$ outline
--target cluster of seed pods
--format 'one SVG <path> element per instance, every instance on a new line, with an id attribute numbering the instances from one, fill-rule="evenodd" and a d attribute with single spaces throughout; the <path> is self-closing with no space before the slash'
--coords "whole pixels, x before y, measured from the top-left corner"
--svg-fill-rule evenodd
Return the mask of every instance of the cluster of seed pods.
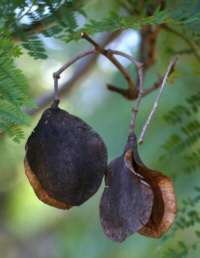
<path id="1" fill-rule="evenodd" d="M 100 203 L 100 220 L 105 234 L 111 239 L 115 241 L 121 242 L 131 235 L 136 232 L 146 236 L 159 238 L 168 231 L 175 218 L 176 210 L 176 203 L 174 190 L 172 180 L 160 172 L 147 168 L 143 163 L 137 151 L 137 139 L 135 133 L 131 132 L 129 135 L 122 154 L 108 164 L 107 157 L 107 149 L 101 137 L 89 125 L 79 118 L 59 108 L 59 102 L 56 98 L 51 107 L 44 111 L 37 125 L 28 139 L 26 145 L 25 168 L 25 172 L 38 198 L 46 204 L 62 209 L 68 209 L 72 207 L 81 205 L 97 192 L 101 184 L 103 178 L 105 178 L 105 188 L 102 195 Z"/>

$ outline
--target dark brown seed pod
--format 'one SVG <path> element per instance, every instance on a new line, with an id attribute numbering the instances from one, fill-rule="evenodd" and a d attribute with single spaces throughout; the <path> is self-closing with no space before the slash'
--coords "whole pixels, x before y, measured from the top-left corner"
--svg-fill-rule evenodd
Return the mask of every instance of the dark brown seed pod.
<path id="1" fill-rule="evenodd" d="M 142 228 L 139 231 L 140 234 L 151 237 L 159 238 L 168 231 L 170 227 L 173 223 L 175 219 L 176 215 L 176 201 L 173 183 L 170 177 L 164 175 L 160 172 L 147 168 L 143 163 L 138 154 L 137 149 L 137 144 L 136 137 L 132 137 L 132 145 L 133 147 L 126 152 L 126 156 L 125 158 L 129 164 L 135 168 L 135 169 L 144 179 L 152 188 L 154 196 L 154 202 L 152 211 L 151 216 L 147 224 Z"/>
<path id="2" fill-rule="evenodd" d="M 107 150 L 100 136 L 87 124 L 79 118 L 61 109 L 54 103 L 51 108 L 47 109 L 43 114 L 38 124 L 28 139 L 26 146 L 25 168 L 26 174 L 35 192 L 39 199 L 48 204 L 63 209 L 67 209 L 71 207 L 80 205 L 91 197 L 98 189 L 106 170 L 107 162 Z"/>
<path id="3" fill-rule="evenodd" d="M 115 159 L 111 162 L 109 166 L 108 171 L 106 178 L 106 186 L 103 193 L 101 200 L 100 207 L 100 217 L 102 226 L 106 235 L 113 240 L 120 242 L 124 241 L 127 237 L 144 227 L 145 224 L 147 224 L 151 215 L 153 203 L 153 193 L 151 188 L 149 184 L 143 180 L 143 177 L 136 172 L 132 165 L 128 164 L 125 159 L 126 155 L 126 149 L 123 155 Z"/>
<path id="4" fill-rule="evenodd" d="M 151 237 L 160 237 L 165 233 L 166 233 L 174 221 L 176 213 L 176 202 L 173 184 L 170 178 L 159 172 L 150 169 L 145 166 L 141 160 L 137 151 L 137 140 L 135 134 L 130 134 L 127 145 L 126 145 L 124 154 L 120 157 L 111 162 L 108 173 L 106 177 L 106 186 L 103 193 L 100 205 L 100 215 L 103 228 L 108 237 L 116 241 L 122 241 L 135 232 Z"/>

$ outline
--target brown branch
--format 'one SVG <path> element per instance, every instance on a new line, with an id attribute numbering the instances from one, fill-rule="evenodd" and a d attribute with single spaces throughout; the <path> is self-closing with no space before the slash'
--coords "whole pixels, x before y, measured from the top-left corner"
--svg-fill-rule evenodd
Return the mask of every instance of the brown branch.
<path id="1" fill-rule="evenodd" d="M 144 68 L 142 63 L 141 62 L 140 66 L 137 67 L 138 69 L 139 85 L 138 90 L 139 90 L 138 92 L 138 96 L 136 100 L 136 102 L 132 109 L 132 115 L 130 124 L 129 129 L 129 134 L 131 134 L 133 133 L 135 128 L 136 122 L 137 112 L 138 114 L 140 104 L 143 96 L 144 86 Z"/>
<path id="2" fill-rule="evenodd" d="M 149 94 L 155 90 L 159 88 L 160 88 L 163 78 L 160 79 L 151 86 L 144 90 L 143 93 L 143 97 Z"/>
<path id="3" fill-rule="evenodd" d="M 159 80 L 158 78 L 158 81 L 154 83 L 154 84 L 143 91 L 143 97 L 149 94 L 155 90 L 159 88 L 160 88 L 161 85 L 164 78 L 164 74 Z M 169 76 L 174 72 L 174 70 L 175 66 L 173 66 L 170 71 Z"/>
<path id="4" fill-rule="evenodd" d="M 98 55 L 93 55 L 93 56 L 85 58 L 85 60 L 81 61 L 75 70 L 73 74 L 70 79 L 65 82 L 60 86 L 58 90 L 58 94 L 61 98 L 65 96 L 71 92 L 77 84 L 80 79 L 88 74 L 91 68 L 92 69 L 98 57 Z M 54 98 L 54 91 L 52 91 L 52 92 L 44 94 L 35 101 L 37 106 L 36 108 L 32 109 L 27 109 L 23 111 L 30 115 L 34 115 L 36 114 L 48 105 Z M 110 43 L 111 42 L 119 36 L 121 32 L 119 31 L 115 31 L 117 32 L 107 34 L 103 40 L 102 40 L 101 44 L 103 47 Z"/>
<path id="5" fill-rule="evenodd" d="M 155 63 L 156 59 L 156 45 L 157 39 L 159 35 L 161 26 L 157 26 L 155 29 L 155 26 L 145 26 L 141 31 L 141 43 L 139 53 L 140 59 L 143 64 L 144 62 L 144 73 Z M 164 76 L 163 76 L 157 80 L 154 84 L 143 91 L 143 97 L 149 94 L 157 89 L 161 86 Z M 171 69 L 170 73 L 174 72 L 173 71 L 173 69 Z M 162 29 L 163 27 L 165 25 L 162 25 Z"/>
<path id="6" fill-rule="evenodd" d="M 140 31 L 141 37 L 141 41 L 139 53 L 140 53 L 140 59 L 141 61 L 144 65 L 144 72 L 155 63 L 156 59 L 156 45 L 158 36 L 160 31 L 160 27 L 158 26 L 152 26 L 148 25 L 150 26 L 146 26 Z"/>
<path id="7" fill-rule="evenodd" d="M 61 85 L 58 90 L 58 94 L 59 94 L 61 98 L 69 94 L 79 80 L 87 74 L 93 66 L 98 56 L 94 55 L 94 56 L 88 58 L 80 63 L 71 78 L 71 79 Z M 47 106 L 54 98 L 54 91 L 45 94 L 39 98 L 35 101 L 37 106 L 37 108 L 28 110 L 26 108 L 25 112 L 30 115 L 34 115 Z M 146 96 L 160 87 L 163 80 L 163 77 L 160 79 L 150 87 L 144 90 L 143 89 L 142 97 Z M 137 62 L 133 57 L 126 54 L 120 51 L 114 50 L 112 50 L 113 54 L 120 55 L 119 53 L 121 52 L 121 56 L 123 56 L 127 58 L 131 61 L 133 62 Z M 112 34 L 111 37 L 115 38 L 119 33 L 120 32 L 116 32 L 113 36 Z M 174 72 L 172 68 L 171 73 Z M 108 51 L 112 51 L 109 48 Z M 142 64 L 139 61 L 138 64 Z M 109 43 L 108 41 L 105 45 Z"/>
<path id="8" fill-rule="evenodd" d="M 55 101 L 59 100 L 58 94 L 59 90 L 58 89 L 58 79 L 59 79 L 62 72 L 66 70 L 66 69 L 77 61 L 87 56 L 92 54 L 96 54 L 96 51 L 94 50 L 90 50 L 92 51 L 87 51 L 78 55 L 73 59 L 69 62 L 63 65 L 60 69 L 53 73 L 54 83 L 54 99 Z"/>
<path id="9" fill-rule="evenodd" d="M 79 80 L 90 71 L 97 58 L 97 55 L 93 55 L 95 56 L 88 57 L 83 61 L 81 61 L 71 78 L 60 86 L 58 92 L 61 97 L 63 97 L 71 92 L 71 91 Z M 46 106 L 53 100 L 54 96 L 54 92 L 50 92 L 45 94 L 36 100 L 37 108 L 33 109 L 25 110 L 25 112 L 31 115 L 34 115 Z M 163 78 L 161 78 L 149 88 L 144 90 L 142 94 L 142 98 L 143 97 L 149 94 L 161 86 L 161 85 Z M 110 42 L 118 36 L 120 32 L 119 31 L 114 33 L 113 33 L 106 38 L 101 44 L 103 47 L 101 48 L 103 48 Z M 126 89 L 119 89 L 122 90 L 120 93 L 123 95 L 123 90 L 125 91 L 126 98 L 127 96 L 127 91 Z M 120 51 L 111 50 L 114 51 L 110 54 L 119 54 Z M 131 97 L 131 99 L 135 99 L 137 98 L 137 94 L 133 97 Z M 124 52 L 122 56 L 126 57 Z M 133 58 L 131 56 L 132 60 L 128 59 L 133 62 Z M 110 52 L 109 48 L 107 51 Z"/>
<path id="10" fill-rule="evenodd" d="M 93 66 L 94 62 L 95 63 L 98 56 L 94 54 L 94 56 L 88 58 L 81 62 L 75 71 L 70 80 L 69 80 L 61 85 L 58 91 L 59 95 L 62 97 L 69 94 L 76 84 L 82 77 L 88 73 Z M 36 114 L 44 108 L 53 100 L 54 96 L 54 90 L 53 92 L 47 93 L 42 96 L 35 101 L 37 105 L 37 108 L 24 110 L 24 112 L 30 115 L 34 115 Z M 139 106 L 139 102 L 141 101 L 141 96 L 143 97 L 147 95 L 155 90 L 160 87 L 163 79 L 162 79 L 157 82 L 151 87 L 143 91 L 144 92 L 140 91 L 141 93 L 139 97 L 138 104 L 135 106 Z M 112 51 L 112 54 L 120 55 L 125 57 L 136 64 L 136 66 L 141 65 L 141 63 L 136 61 L 133 57 L 126 54 L 122 52 L 115 50 L 106 50 L 108 51 Z M 103 46 L 105 46 L 117 37 L 120 33 L 120 31 L 110 34 L 105 38 L 101 44 Z M 137 113 L 137 107 L 133 112 Z M 138 71 L 143 71 L 140 69 L 138 69 Z M 172 73 L 173 69 L 171 69 Z M 135 115 L 132 116 L 136 116 L 136 113 Z M 132 123 L 135 124 L 135 122 Z M 135 99 L 137 98 L 136 96 Z"/>
<path id="11" fill-rule="evenodd" d="M 102 54 L 114 64 L 122 74 L 126 80 L 128 85 L 128 89 L 121 89 L 118 87 L 113 86 L 109 84 L 107 86 L 109 90 L 116 92 L 122 95 L 128 99 L 135 99 L 133 98 L 137 97 L 137 91 L 135 85 L 128 72 L 118 61 L 114 56 L 113 57 L 112 51 L 107 50 L 103 48 L 85 33 L 83 33 L 85 32 L 81 33 L 81 37 L 85 39 L 89 42 L 95 47 L 96 51 Z"/>
<path id="12" fill-rule="evenodd" d="M 136 118 L 139 108 L 140 103 L 143 96 L 144 87 L 143 89 L 144 83 L 144 69 L 143 71 L 144 66 L 142 63 L 136 60 L 131 56 L 123 52 L 115 50 L 107 50 L 113 53 L 111 54 L 119 55 L 124 57 L 128 59 L 133 63 L 136 65 L 137 69 L 138 76 L 139 80 L 139 83 L 137 87 L 138 93 L 138 95 L 137 100 L 135 105 L 132 109 L 132 116 L 130 124 L 130 135 L 134 130 L 136 122 Z"/>
<path id="13" fill-rule="evenodd" d="M 54 98 L 56 106 L 59 102 L 58 91 L 58 81 L 62 72 L 64 71 L 73 64 L 83 58 L 89 55 L 99 53 L 96 48 L 93 50 L 87 51 L 79 54 L 74 58 L 68 62 L 66 63 L 59 69 L 55 72 L 53 73 L 54 83 Z M 140 70 L 139 70 L 142 65 L 142 64 L 137 61 L 131 56 L 121 51 L 111 50 L 113 49 L 109 49 L 105 51 L 110 55 L 111 54 L 122 56 L 128 59 L 135 64 L 138 68 L 138 73 L 140 76 Z M 126 73 L 126 70 L 123 66 L 123 69 Z M 108 59 L 110 59 L 109 56 Z M 101 52 L 100 53 L 101 55 Z"/>
<path id="14" fill-rule="evenodd" d="M 177 57 L 175 57 L 170 63 L 168 66 L 167 70 L 162 81 L 162 83 L 160 87 L 160 90 L 154 102 L 151 112 L 150 112 L 148 117 L 142 129 L 138 142 L 139 144 L 143 143 L 144 139 L 144 136 L 147 129 L 150 124 L 151 121 L 157 109 L 160 99 L 161 96 L 163 92 L 164 88 L 164 87 L 166 84 L 167 79 L 169 76 L 172 70 L 173 70 L 177 60 Z"/>
<path id="15" fill-rule="evenodd" d="M 136 117 L 139 110 L 139 106 L 143 96 L 144 88 L 143 89 L 144 83 L 144 71 L 143 69 L 144 65 L 131 56 L 121 51 L 114 50 L 108 49 L 108 51 L 115 55 L 119 55 L 124 57 L 128 59 L 133 63 L 136 65 L 137 69 L 138 76 L 139 80 L 139 83 L 137 87 L 138 95 L 137 100 L 135 105 L 132 109 L 132 116 L 130 124 L 130 129 L 129 133 L 131 134 L 134 130 L 136 122 Z"/>

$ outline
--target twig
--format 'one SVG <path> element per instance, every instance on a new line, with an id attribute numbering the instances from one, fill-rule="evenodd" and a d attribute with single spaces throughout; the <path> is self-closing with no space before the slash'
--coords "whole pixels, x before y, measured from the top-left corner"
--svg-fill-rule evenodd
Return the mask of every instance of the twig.
<path id="1" fill-rule="evenodd" d="M 140 59 L 141 61 L 144 65 L 144 72 L 145 74 L 146 70 L 154 64 L 156 60 L 156 47 L 157 39 L 159 35 L 160 31 L 160 26 L 153 26 L 151 25 L 143 27 L 140 32 L 141 36 L 141 42 L 139 52 Z"/>
<path id="2" fill-rule="evenodd" d="M 129 133 L 131 134 L 134 130 L 136 121 L 136 117 L 138 112 L 140 103 L 143 96 L 144 88 L 144 72 L 143 68 L 144 68 L 143 64 L 135 59 L 131 56 L 123 52 L 115 50 L 109 50 L 111 49 L 107 50 L 113 54 L 122 56 L 128 59 L 137 66 L 137 70 L 139 81 L 137 88 L 138 94 L 137 100 L 135 105 L 132 109 L 132 117 L 131 119 Z"/>
<path id="3" fill-rule="evenodd" d="M 134 107 L 133 105 L 132 112 L 132 116 L 129 128 L 129 134 L 133 133 L 135 128 L 137 114 L 139 110 L 139 106 L 141 102 L 143 96 L 144 86 L 143 88 L 144 84 L 144 75 L 143 64 L 141 64 L 138 68 L 139 85 L 138 90 L 139 88 L 138 96 L 136 102 Z"/>
<path id="4" fill-rule="evenodd" d="M 58 93 L 58 79 L 60 78 L 60 74 L 77 61 L 89 55 L 94 54 L 97 52 L 94 50 L 90 50 L 92 51 L 89 51 L 82 53 L 78 55 L 69 62 L 63 65 L 60 69 L 53 73 L 54 83 L 54 99 L 55 101 L 59 100 Z"/>
<path id="5" fill-rule="evenodd" d="M 75 71 L 70 79 L 66 82 L 65 82 L 59 87 L 58 92 L 60 97 L 63 97 L 71 93 L 71 92 L 74 88 L 75 85 L 77 85 L 78 81 L 88 73 L 93 66 L 97 59 L 98 55 L 94 55 L 90 57 L 89 57 L 82 61 L 80 63 L 75 70 Z M 32 109 L 25 109 L 24 112 L 30 115 L 34 115 L 36 114 L 44 108 L 53 100 L 55 95 L 54 91 L 47 93 L 44 94 L 35 101 L 37 105 L 37 107 Z M 142 97 L 143 97 L 149 94 L 161 86 L 162 80 L 161 78 L 160 80 L 153 85 L 153 86 L 148 88 L 143 91 Z M 114 39 L 120 34 L 120 31 L 113 33 L 106 37 L 106 38 L 100 45 L 105 46 Z M 131 61 L 134 62 L 134 58 L 131 56 L 128 57 L 128 55 L 124 53 L 120 55 L 126 57 Z M 114 55 L 118 53 L 119 56 L 120 51 L 112 50 Z M 136 95 L 134 99 L 138 98 L 137 97 Z"/>
<path id="6" fill-rule="evenodd" d="M 169 64 L 166 72 L 162 81 L 162 83 L 160 87 L 160 90 L 155 100 L 151 111 L 142 129 L 142 131 L 139 138 L 138 142 L 139 144 L 143 143 L 145 133 L 157 109 L 160 98 L 164 89 L 164 87 L 166 84 L 167 79 L 172 70 L 173 70 L 177 60 L 177 57 L 175 57 Z"/>
<path id="7" fill-rule="evenodd" d="M 108 50 L 104 49 L 85 33 L 81 33 L 81 37 L 82 37 L 88 40 L 95 48 L 94 50 L 88 51 L 80 54 L 74 58 L 74 59 L 67 63 L 62 66 L 58 71 L 53 74 L 54 82 L 54 99 L 55 101 L 59 100 L 58 95 L 58 79 L 60 78 L 60 74 L 70 66 L 80 59 L 87 56 L 88 55 L 92 54 L 99 53 L 103 55 L 111 61 L 119 70 L 123 75 L 127 81 L 128 83 L 128 90 L 126 90 L 114 87 L 109 85 L 108 88 L 112 88 L 113 91 L 116 91 L 122 95 L 129 99 L 135 99 L 135 98 L 138 94 L 138 92 L 134 85 L 134 83 L 126 69 L 123 67 L 113 55 L 114 54 L 123 56 L 134 62 L 137 66 L 139 64 L 138 62 L 128 55 L 120 51 Z"/>
<path id="8" fill-rule="evenodd" d="M 82 77 L 86 75 L 93 66 L 97 58 L 97 54 L 95 57 L 95 55 L 93 56 L 86 59 L 88 60 L 81 61 L 71 78 L 66 82 L 61 85 L 58 90 L 59 96 L 63 97 L 69 94 L 76 84 Z M 53 92 L 43 94 L 42 96 L 35 101 L 37 105 L 37 108 L 29 109 L 25 109 L 24 112 L 30 115 L 34 115 L 36 114 L 46 106 L 54 99 L 55 94 L 54 90 Z M 159 81 L 155 83 L 150 87 L 144 90 L 142 96 L 143 97 L 147 96 L 149 94 L 160 87 L 162 82 L 161 78 Z M 136 99 L 136 98 L 137 97 L 133 98 Z"/>
<path id="9" fill-rule="evenodd" d="M 109 90 L 116 92 L 122 95 L 128 99 L 135 99 L 135 98 L 137 95 L 137 91 L 135 87 L 135 85 L 128 72 L 118 61 L 114 56 L 113 57 L 112 51 L 107 50 L 103 48 L 85 33 L 83 31 L 81 34 L 81 37 L 85 39 L 89 42 L 95 47 L 96 51 L 102 54 L 103 55 L 113 63 L 119 70 L 122 74 L 126 80 L 128 84 L 128 89 L 125 90 L 108 84 L 107 86 Z"/>
<path id="10" fill-rule="evenodd" d="M 58 81 L 62 72 L 66 70 L 66 69 L 77 61 L 89 55 L 98 53 L 97 49 L 96 48 L 93 50 L 87 51 L 79 54 L 74 58 L 62 66 L 60 69 L 53 73 L 54 83 L 54 99 L 55 101 L 59 100 L 58 93 Z M 142 65 L 141 63 L 137 61 L 131 56 L 121 51 L 118 51 L 109 49 L 105 51 L 108 53 L 109 57 L 111 55 L 109 54 L 119 55 L 124 57 L 128 59 L 132 62 L 138 67 L 138 72 Z M 139 72 L 139 76 L 141 73 L 142 72 Z M 101 51 L 100 53 L 102 54 Z"/>
<path id="11" fill-rule="evenodd" d="M 79 80 L 86 76 L 92 68 L 93 68 L 97 58 L 98 58 L 98 55 L 88 56 L 85 60 L 81 60 L 70 79 L 69 79 L 60 85 L 58 92 L 60 97 L 63 97 L 71 93 L 71 92 L 77 84 Z M 35 102 L 37 106 L 36 108 L 28 109 L 24 109 L 24 112 L 30 115 L 34 115 L 41 111 L 44 108 L 49 104 L 50 104 L 53 99 L 55 94 L 53 89 L 53 91 L 46 93 L 45 93 L 40 97 L 35 100 Z M 101 46 L 105 46 L 111 42 L 119 36 L 121 32 L 117 31 L 113 33 L 107 33 L 107 34 L 101 42 Z"/>
<path id="12" fill-rule="evenodd" d="M 158 79 L 159 80 L 154 83 L 154 84 L 143 91 L 143 97 L 149 94 L 155 90 L 159 88 L 160 88 L 161 85 L 163 81 L 164 78 L 164 74 L 162 77 Z M 171 68 L 173 69 L 171 69 L 169 74 L 168 76 L 170 76 L 170 74 L 174 71 L 174 67 Z"/>
<path id="13" fill-rule="evenodd" d="M 191 41 L 183 34 L 178 31 L 175 30 L 170 27 L 166 26 L 168 25 L 163 24 L 162 27 L 164 29 L 167 31 L 168 31 L 176 35 L 186 42 L 190 47 L 193 52 L 194 55 L 198 61 L 199 63 L 200 61 L 200 55 L 197 49 L 196 48 L 195 44 Z"/>
<path id="14" fill-rule="evenodd" d="M 161 85 L 164 77 L 163 77 L 157 81 L 151 86 L 147 88 L 143 91 L 143 97 L 149 94 L 155 90 L 159 88 L 160 88 Z"/>

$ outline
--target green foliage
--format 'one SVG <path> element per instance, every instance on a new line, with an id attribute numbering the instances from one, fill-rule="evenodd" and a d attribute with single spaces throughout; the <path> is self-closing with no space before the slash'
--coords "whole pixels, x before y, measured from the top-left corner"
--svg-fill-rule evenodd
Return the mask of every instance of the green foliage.
<path id="1" fill-rule="evenodd" d="M 165 251 L 161 250 L 162 256 L 161 254 L 161 258 L 189 257 L 194 252 L 199 252 L 200 245 L 199 247 L 200 231 L 198 230 L 194 230 L 200 227 L 200 216 L 198 210 L 199 212 L 200 198 L 200 188 L 199 186 L 194 188 L 195 193 L 193 197 L 189 197 L 186 199 L 182 201 L 181 207 L 178 208 L 178 214 L 176 220 L 176 222 L 170 234 L 169 234 L 163 239 L 163 243 L 167 243 L 168 242 L 173 243 L 173 247 L 167 248 L 167 250 Z M 174 240 L 176 236 L 181 232 L 185 233 L 187 240 L 187 236 L 190 235 L 190 239 L 192 239 L 192 242 L 188 241 L 189 239 L 186 241 L 179 240 L 178 242 L 174 244 Z"/>
<path id="2" fill-rule="evenodd" d="M 166 124 L 174 128 L 175 133 L 171 134 L 162 146 L 164 153 L 160 156 L 161 161 L 173 164 L 181 161 L 181 166 L 186 174 L 190 174 L 200 170 L 200 151 L 199 147 L 200 133 L 199 109 L 200 105 L 200 93 L 199 91 L 185 99 L 185 103 L 181 105 L 177 105 L 167 112 L 164 117 Z M 200 232 L 197 228 L 200 228 L 200 218 L 199 214 L 200 202 L 200 186 L 194 187 L 195 191 L 195 195 L 184 200 L 183 200 L 181 205 L 178 209 L 178 213 L 175 224 L 170 234 L 165 237 L 164 241 L 167 246 L 168 241 L 170 247 L 160 252 L 162 253 L 161 258 L 176 257 L 183 257 L 188 258 L 198 253 L 200 248 L 199 244 Z M 180 233 L 182 235 L 181 240 L 174 241 Z M 191 241 L 185 240 L 189 234 Z M 175 173 L 175 176 L 181 175 Z"/>
<path id="3" fill-rule="evenodd" d="M 160 158 L 165 160 L 169 159 L 173 155 L 177 157 L 177 160 L 181 155 L 183 162 L 183 166 L 186 173 L 190 173 L 200 168 L 200 152 L 199 148 L 200 130 L 199 110 L 200 104 L 200 92 L 197 93 L 187 98 L 184 105 L 178 105 L 171 109 L 164 117 L 167 124 L 174 127 L 176 124 L 176 132 L 169 136 L 165 143 L 161 146 L 164 150 L 164 154 Z"/>
<path id="4" fill-rule="evenodd" d="M 16 67 L 14 62 L 14 58 L 18 57 L 21 53 L 20 48 L 14 45 L 8 38 L 5 37 L 0 39 L 0 100 L 0 131 L 9 133 L 13 137 L 15 141 L 19 141 L 23 136 L 22 129 L 21 131 L 20 126 L 28 123 L 28 118 L 21 110 L 22 106 L 28 104 L 30 101 L 28 97 L 28 84 L 25 77 L 20 70 Z"/>
<path id="5" fill-rule="evenodd" d="M 34 58 L 37 59 L 45 59 L 49 56 L 47 56 L 45 48 L 42 41 L 36 36 L 32 36 L 24 40 L 24 42 L 22 44 L 23 47 L 28 50 L 28 54 Z"/>
<path id="6" fill-rule="evenodd" d="M 22 55 L 23 49 L 27 50 L 28 54 L 35 59 L 47 59 L 46 49 L 39 35 L 40 32 L 46 36 L 50 37 L 59 35 L 65 32 L 69 32 L 77 27 L 76 19 L 74 13 L 76 9 L 81 13 L 81 1 L 1 1 L 0 8 L 0 36 L 0 93 L 0 132 L 9 134 L 15 141 L 19 142 L 22 137 L 23 139 L 23 130 L 20 126 L 27 125 L 29 120 L 27 115 L 23 112 L 23 108 L 31 103 L 28 91 L 28 82 L 20 69 L 16 67 L 15 59 Z M 16 43 L 20 42 L 20 46 Z"/>
<path id="7" fill-rule="evenodd" d="M 110 15 L 103 20 L 98 21 L 93 19 L 89 20 L 89 22 L 84 25 L 84 26 L 70 34 L 65 38 L 64 38 L 67 42 L 73 40 L 79 40 L 80 38 L 80 34 L 82 31 L 87 33 L 89 34 L 93 34 L 98 32 L 111 31 L 115 31 L 121 29 L 139 29 L 145 26 L 146 25 L 158 25 L 164 23 L 168 23 L 170 19 L 169 12 L 156 10 L 154 14 L 150 16 L 145 15 L 137 16 L 123 16 L 118 13 L 112 12 L 111 11 Z"/>
<path id="8" fill-rule="evenodd" d="M 112 11 L 109 16 L 102 20 L 90 19 L 80 28 L 73 31 L 67 37 L 63 37 L 67 42 L 73 40 L 80 40 L 80 34 L 82 31 L 87 33 L 91 35 L 92 34 L 100 32 L 130 29 L 140 29 L 147 25 L 155 25 L 166 24 L 174 26 L 181 26 L 182 30 L 185 28 L 190 32 L 190 37 L 193 32 L 197 41 L 198 35 L 198 30 L 200 23 L 200 8 L 198 4 L 192 4 L 191 1 L 185 1 L 180 4 L 175 5 L 171 5 L 171 1 L 168 1 L 169 3 L 165 9 L 163 10 L 152 2 L 153 1 L 148 1 L 145 7 L 147 8 L 137 14 L 139 8 L 137 7 L 141 4 L 137 1 L 130 7 L 129 12 L 135 14 L 133 15 L 121 14 L 119 11 L 117 12 Z M 152 10 L 152 14 L 149 15 L 150 6 Z M 127 1 L 121 1 L 123 5 Z"/>
<path id="9" fill-rule="evenodd" d="M 22 10 L 21 14 L 16 20 L 18 21 L 17 25 L 15 21 L 15 23 L 9 22 L 10 26 L 10 30 L 13 31 L 13 36 L 22 41 L 22 46 L 29 51 L 28 53 L 32 56 L 37 59 L 43 59 L 47 58 L 44 47 L 42 41 L 36 34 L 40 33 L 46 36 L 51 37 L 60 37 L 64 33 L 73 31 L 78 26 L 76 20 L 75 15 L 75 11 L 82 13 L 82 5 L 81 1 L 32 1 L 30 2 L 25 2 L 26 4 Z M 25 17 L 28 19 L 28 23 L 23 21 Z"/>

